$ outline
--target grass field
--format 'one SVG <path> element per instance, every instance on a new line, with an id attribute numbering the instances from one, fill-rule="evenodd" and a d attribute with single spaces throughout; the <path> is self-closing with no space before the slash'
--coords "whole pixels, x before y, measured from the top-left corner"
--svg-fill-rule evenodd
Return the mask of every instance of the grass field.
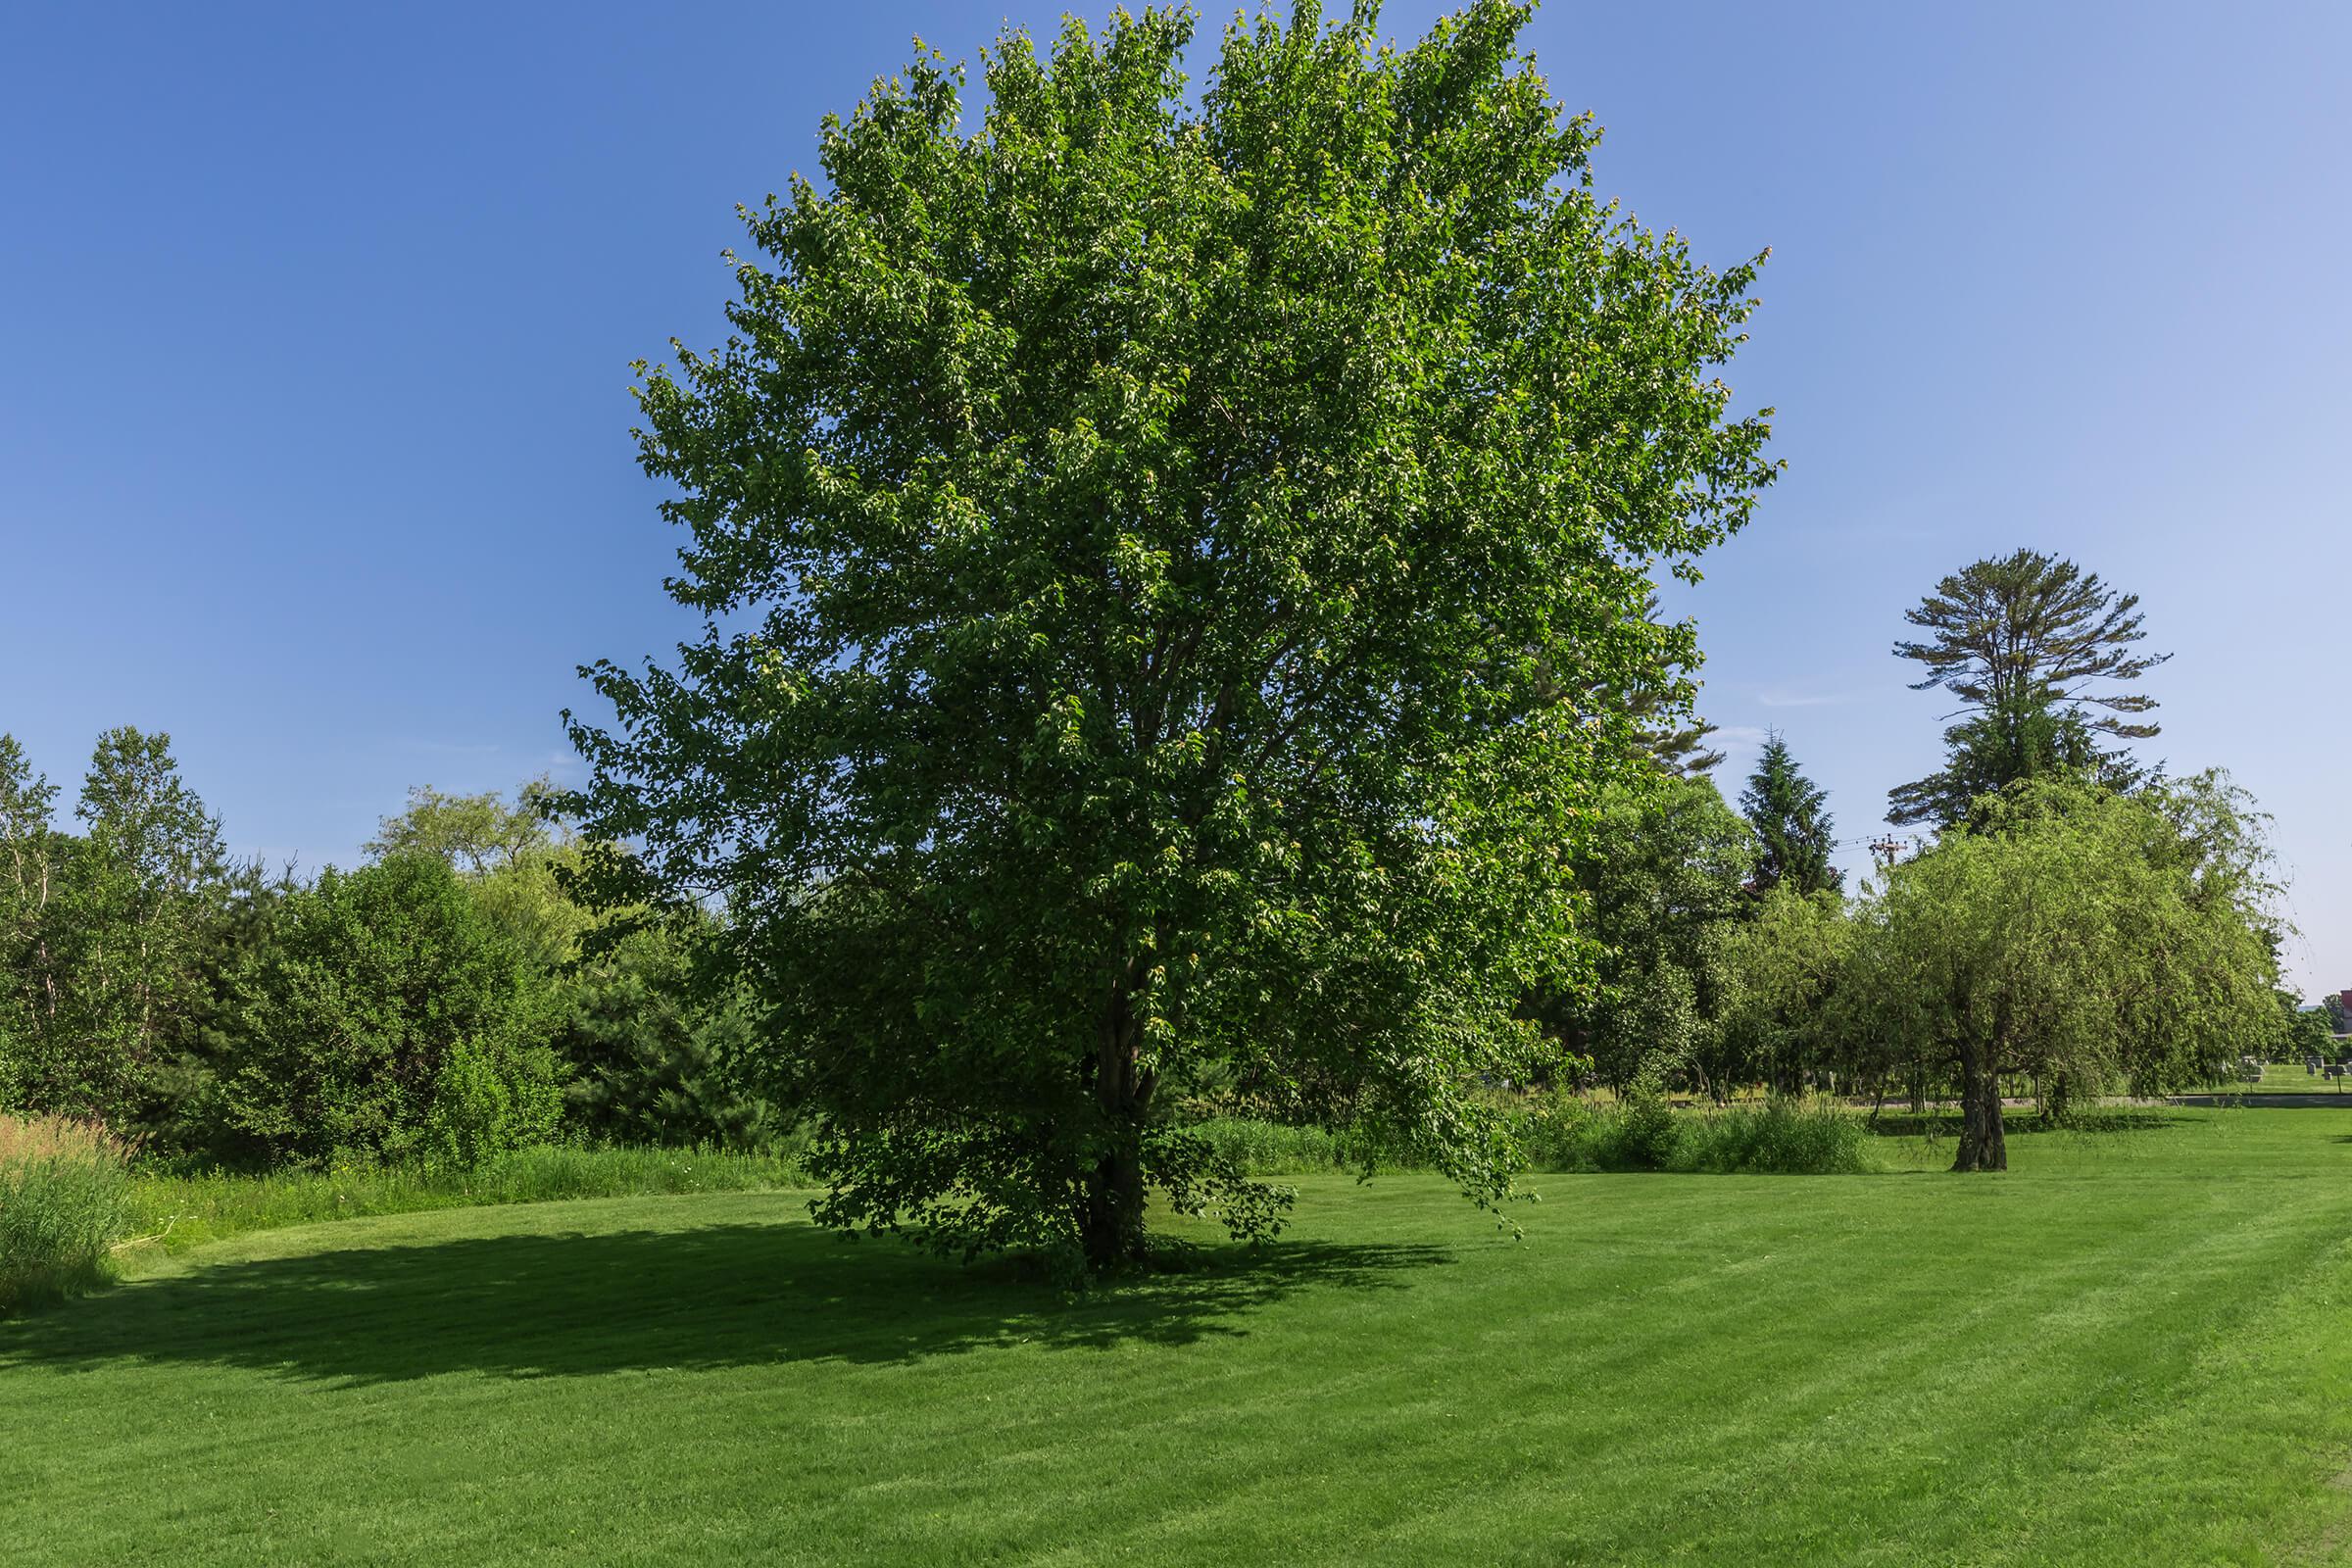
<path id="1" fill-rule="evenodd" d="M 2267 1065 L 2260 1085 L 2248 1084 L 2242 1086 L 2245 1092 L 2265 1094 L 2295 1093 L 2342 1094 L 2352 1093 L 2352 1079 L 2329 1079 L 2320 1074 L 2310 1072 L 2300 1063 L 2278 1062 Z"/>
<path id="2" fill-rule="evenodd" d="M 2181 1110 L 2134 1131 L 2016 1137 L 2007 1177 L 1544 1177 L 1515 1243 L 1431 1178 L 1305 1178 L 1298 1225 L 1261 1254 L 1204 1246 L 1197 1267 L 1064 1299 L 1004 1268 L 973 1271 L 811 1231 L 791 1194 L 752 1193 L 607 1200 L 363 1218 L 243 1236 L 163 1262 L 157 1276 L 0 1326 L 0 1558 L 16 1564 L 977 1562 L 2107 1563 L 2338 1562 L 2352 1550 L 2352 1111 Z M 1907 1143 L 1896 1164 L 1941 1164 L 1949 1149 Z"/>

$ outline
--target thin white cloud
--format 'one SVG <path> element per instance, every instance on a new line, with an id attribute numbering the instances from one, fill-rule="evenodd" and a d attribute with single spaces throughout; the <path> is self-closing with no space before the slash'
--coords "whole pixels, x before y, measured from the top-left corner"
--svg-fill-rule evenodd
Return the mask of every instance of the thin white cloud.
<path id="1" fill-rule="evenodd" d="M 1764 708 L 1831 708 L 1839 703 L 1849 703 L 1854 700 L 1842 692 L 1762 692 L 1757 695 L 1756 702 Z"/>
<path id="2" fill-rule="evenodd" d="M 397 744 L 403 751 L 433 756 L 460 757 L 491 757 L 507 752 L 510 748 L 498 743 L 465 743 L 421 738 L 408 737 L 400 740 Z"/>

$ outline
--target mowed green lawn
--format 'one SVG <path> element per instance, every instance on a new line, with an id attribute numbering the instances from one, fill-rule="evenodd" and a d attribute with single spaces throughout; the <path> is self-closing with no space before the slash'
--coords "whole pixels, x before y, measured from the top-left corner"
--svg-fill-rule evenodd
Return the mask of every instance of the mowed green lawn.
<path id="1" fill-rule="evenodd" d="M 0 1327 L 0 1561 L 33 1563 L 1431 1562 L 1813 1564 L 2337 1562 L 2352 1548 L 2352 1111 L 2180 1111 L 2156 1130 L 2016 1138 L 2007 1177 L 1548 1177 L 1515 1243 L 1431 1178 L 1308 1179 L 1290 1239 L 1257 1255 L 1212 1248 L 1200 1268 L 1065 1300 L 1004 1270 L 969 1270 L 810 1230 L 795 1197 L 753 1194 L 591 1201 L 358 1220 L 245 1238 L 191 1254 L 169 1273 Z"/>
<path id="2" fill-rule="evenodd" d="M 2243 1084 L 2242 1092 L 2255 1094 L 2301 1093 L 2329 1094 L 2352 1093 L 2352 1080 L 2328 1078 L 2321 1074 L 2311 1072 L 2300 1062 L 2276 1062 L 2267 1065 L 2260 1084 Z"/>

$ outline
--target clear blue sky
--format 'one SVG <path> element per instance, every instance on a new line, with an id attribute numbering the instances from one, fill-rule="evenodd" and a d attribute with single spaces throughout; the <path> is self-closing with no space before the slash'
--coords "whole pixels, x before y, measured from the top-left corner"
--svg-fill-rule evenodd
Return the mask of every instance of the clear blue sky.
<path id="1" fill-rule="evenodd" d="M 991 4 L 9 7 L 0 24 L 0 719 L 70 791 L 102 726 L 163 727 L 240 850 L 344 863 L 411 784 L 487 789 L 568 763 L 556 712 L 585 699 L 574 664 L 666 649 L 685 625 L 658 589 L 672 547 L 629 443 L 628 361 L 715 337 L 734 208 L 812 167 L 816 122 L 904 60 L 911 32 L 969 58 L 1006 12 Z M 1951 567 L 2024 543 L 2072 556 L 2145 598 L 2166 733 L 2146 748 L 2180 768 L 2228 764 L 2274 813 L 2304 939 L 2289 956 L 2308 988 L 2352 984 L 2352 838 L 2342 676 L 2352 559 L 2341 460 L 2352 448 L 2352 9 L 2341 6 L 1554 4 L 1532 33 L 1557 95 L 1606 124 L 1599 183 L 1720 263 L 1773 246 L 1754 342 L 1731 373 L 1741 405 L 1774 404 L 1786 479 L 1680 607 L 1700 617 L 1708 710 L 1735 739 L 1732 790 L 1766 726 L 1781 727 L 1854 839 L 1878 827 L 1886 788 L 1935 764 L 1940 709 L 1887 653 L 1903 610 Z M 1439 6 L 1397 3 L 1384 25 L 1416 37 Z"/>

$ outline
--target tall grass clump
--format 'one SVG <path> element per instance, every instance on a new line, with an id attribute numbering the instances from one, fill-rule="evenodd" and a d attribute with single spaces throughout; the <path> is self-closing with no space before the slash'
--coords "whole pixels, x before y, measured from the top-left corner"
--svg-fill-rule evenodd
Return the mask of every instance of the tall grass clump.
<path id="1" fill-rule="evenodd" d="M 1548 1172 L 1663 1171 L 1688 1173 L 1857 1174 L 1878 1169 L 1870 1130 L 1858 1114 L 1830 1103 L 1803 1104 L 1787 1099 L 1702 1110 L 1672 1110 L 1661 1097 L 1633 1094 L 1613 1104 L 1598 1104 L 1563 1096 L 1531 1107 L 1521 1133 L 1532 1169 Z"/>
<path id="2" fill-rule="evenodd" d="M 1221 1155 L 1236 1160 L 1245 1171 L 1257 1176 L 1295 1175 L 1364 1168 L 1379 1152 L 1377 1142 L 1363 1131 L 1289 1125 L 1255 1118 L 1218 1117 L 1195 1125 L 1187 1130 L 1205 1142 Z"/>
<path id="3" fill-rule="evenodd" d="M 1755 1106 L 1734 1106 L 1685 1116 L 1672 1169 L 1699 1172 L 1785 1174 L 1859 1174 L 1877 1168 L 1871 1133 L 1862 1117 L 1843 1107 L 1818 1102 L 1807 1104 L 1778 1097 Z"/>
<path id="4" fill-rule="evenodd" d="M 127 1152 L 98 1126 L 56 1118 L 26 1120 L 0 1115 L 0 1312 L 93 1287 L 104 1279 L 110 1249 L 127 1225 L 130 1179 Z"/>

